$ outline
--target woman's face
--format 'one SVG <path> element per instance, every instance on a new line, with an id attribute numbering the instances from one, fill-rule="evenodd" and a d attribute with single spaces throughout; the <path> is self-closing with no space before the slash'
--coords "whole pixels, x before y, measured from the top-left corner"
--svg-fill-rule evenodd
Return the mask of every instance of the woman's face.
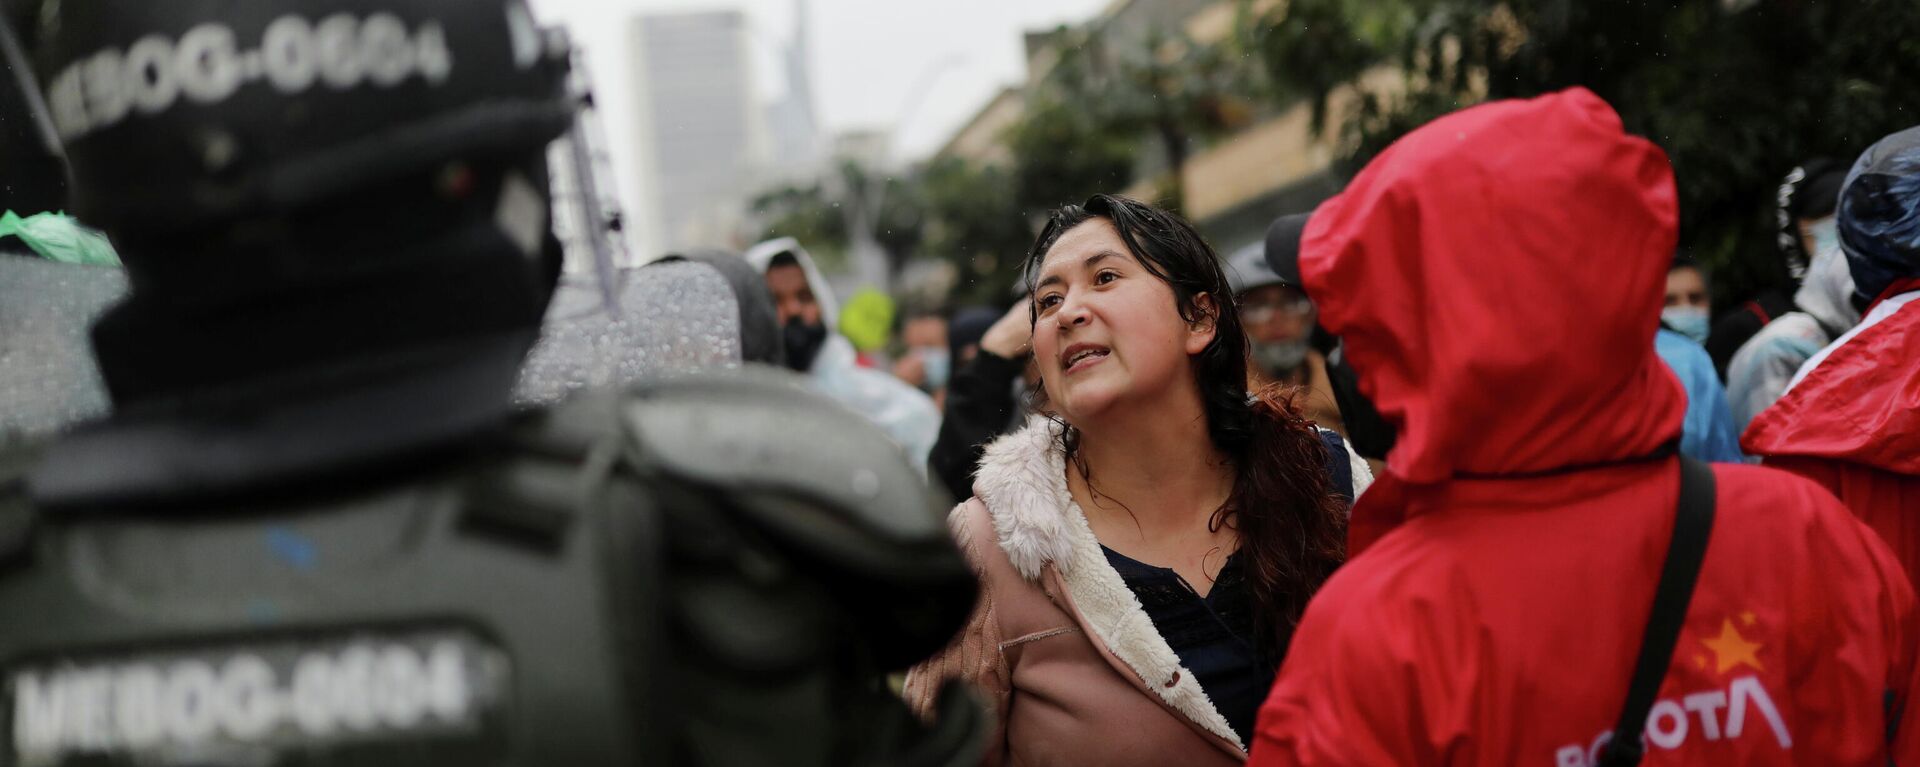
<path id="1" fill-rule="evenodd" d="M 1130 402 L 1149 406 L 1179 385 L 1189 384 L 1193 376 L 1190 357 L 1201 352 L 1214 336 L 1213 322 L 1191 325 L 1177 312 L 1173 290 L 1136 261 L 1109 220 L 1096 217 L 1062 234 L 1042 260 L 1034 296 L 1037 314 L 1033 337 L 1034 356 L 1049 402 L 1068 422 L 1083 428 L 1119 403 Z M 1197 298 L 1204 309 L 1212 306 L 1205 296 Z"/>

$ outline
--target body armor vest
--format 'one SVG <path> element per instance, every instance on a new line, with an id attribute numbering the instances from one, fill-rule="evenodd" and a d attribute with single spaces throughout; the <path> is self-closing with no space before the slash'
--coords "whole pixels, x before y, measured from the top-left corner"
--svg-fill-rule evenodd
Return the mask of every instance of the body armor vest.
<path id="1" fill-rule="evenodd" d="M 336 452 L 335 459 L 263 476 L 246 472 L 247 450 L 203 458 L 233 420 L 232 414 L 158 417 L 133 425 L 112 421 L 0 460 L 0 734 L 0 764 L 336 765 L 965 764 L 974 761 L 983 714 L 956 689 L 931 729 L 910 715 L 885 686 L 885 676 L 943 646 L 973 607 L 974 583 L 921 479 L 866 421 L 770 372 L 688 377 L 584 396 L 371 461 Z M 310 427 L 276 439 L 343 440 Z M 132 492 L 116 492 L 115 481 L 143 477 Z M 338 424 L 344 433 L 377 425 Z M 197 450 L 198 461 L 167 460 Z"/>

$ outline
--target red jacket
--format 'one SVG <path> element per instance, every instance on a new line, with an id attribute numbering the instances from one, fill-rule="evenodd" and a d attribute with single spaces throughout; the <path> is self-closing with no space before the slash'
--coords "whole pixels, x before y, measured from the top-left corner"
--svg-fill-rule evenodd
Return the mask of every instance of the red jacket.
<path id="1" fill-rule="evenodd" d="M 1764 456 L 1765 463 L 1810 478 L 1838 496 L 1850 510 L 1878 532 L 1905 567 L 1910 578 L 1920 574 L 1920 363 L 1920 281 L 1909 281 L 1890 289 L 1899 292 L 1869 308 L 1860 325 L 1808 362 L 1795 386 L 1751 423 L 1741 442 L 1748 454 Z"/>
<path id="2" fill-rule="evenodd" d="M 1312 601 L 1257 723 L 1251 765 L 1587 765 L 1620 713 L 1674 519 L 1678 462 L 1657 456 L 1680 435 L 1685 395 L 1651 344 L 1675 237 L 1677 204 L 1671 170 L 1660 149 L 1624 133 L 1618 116 L 1592 93 L 1576 89 L 1532 100 L 1499 102 L 1444 117 L 1401 139 L 1315 214 L 1304 235 L 1301 272 L 1328 328 L 1341 336 L 1365 392 L 1400 433 L 1384 474 L 1354 508 L 1349 561 Z M 1890 715 L 1913 684 L 1917 632 L 1914 595 L 1886 548 L 1831 496 L 1804 479 L 1762 467 L 1716 466 L 1718 514 L 1696 592 L 1648 729 L 1648 765 L 1885 765 Z M 1900 721 L 1900 752 L 1918 763 L 1911 715 Z"/>

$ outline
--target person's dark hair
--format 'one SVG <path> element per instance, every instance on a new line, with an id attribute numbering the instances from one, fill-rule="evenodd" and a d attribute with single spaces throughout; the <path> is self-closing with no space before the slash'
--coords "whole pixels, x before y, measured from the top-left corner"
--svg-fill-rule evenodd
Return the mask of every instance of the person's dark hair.
<path id="1" fill-rule="evenodd" d="M 1344 558 L 1345 511 L 1333 493 L 1325 466 L 1326 444 L 1292 402 L 1297 389 L 1275 385 L 1248 392 L 1248 343 L 1221 260 L 1188 222 L 1136 199 L 1096 194 L 1083 206 L 1068 205 L 1053 212 L 1028 256 L 1026 273 L 1030 295 L 1047 252 L 1063 233 L 1098 217 L 1111 223 L 1141 267 L 1171 286 L 1177 312 L 1188 323 L 1212 323 L 1214 340 L 1191 361 L 1203 397 L 1210 441 L 1231 459 L 1237 474 L 1230 498 L 1209 522 L 1212 527 L 1231 526 L 1238 532 L 1241 559 L 1249 581 L 1261 654 L 1270 663 L 1278 663 L 1309 599 Z M 1077 454 L 1080 434 L 1055 416 L 1061 443 L 1070 460 Z M 1204 308 L 1197 300 L 1202 294 L 1212 297 L 1214 308 Z M 1037 396 L 1033 407 L 1045 413 L 1044 391 Z"/>
<path id="2" fill-rule="evenodd" d="M 1683 253 L 1677 253 L 1672 260 L 1668 269 L 1669 273 L 1683 269 L 1690 269 L 1698 273 L 1704 283 L 1711 284 L 1710 274 L 1706 268 L 1701 262 L 1690 255 Z"/>
<path id="3" fill-rule="evenodd" d="M 1790 170 L 1778 188 L 1775 214 L 1776 244 L 1789 275 L 1796 284 L 1803 279 L 1813 255 L 1806 252 L 1799 224 L 1802 220 L 1813 220 L 1834 214 L 1841 185 L 1849 166 L 1830 158 L 1818 157 L 1806 161 Z"/>
<path id="4" fill-rule="evenodd" d="M 1838 197 L 1849 170 L 1849 165 L 1831 159 L 1820 158 L 1801 165 L 1803 180 L 1796 184 L 1788 183 L 1792 191 L 1784 195 L 1788 200 L 1785 204 L 1790 216 L 1796 220 L 1815 220 L 1835 214 L 1838 202 Z"/>
<path id="5" fill-rule="evenodd" d="M 796 256 L 790 252 L 784 251 L 773 256 L 768 263 L 767 270 L 770 271 L 775 268 L 782 267 L 800 267 L 800 264 Z"/>

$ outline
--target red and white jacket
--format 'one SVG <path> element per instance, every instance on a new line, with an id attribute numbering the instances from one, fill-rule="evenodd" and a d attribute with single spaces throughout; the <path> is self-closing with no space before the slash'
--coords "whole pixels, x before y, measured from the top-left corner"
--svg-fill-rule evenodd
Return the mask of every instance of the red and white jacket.
<path id="1" fill-rule="evenodd" d="M 1250 765 L 1588 767 L 1620 714 L 1674 521 L 1678 462 L 1662 454 L 1680 433 L 1685 396 L 1650 344 L 1676 235 L 1678 206 L 1670 165 L 1654 144 L 1626 134 L 1612 109 L 1589 91 L 1575 89 L 1531 100 L 1495 102 L 1437 120 L 1401 139 L 1315 214 L 1303 238 L 1301 273 L 1328 329 L 1342 337 L 1365 392 L 1400 433 L 1386 470 L 1353 510 L 1349 561 L 1312 601 L 1256 727 Z M 1887 547 L 1826 491 L 1802 478 L 1763 466 L 1715 465 L 1717 515 L 1696 591 L 1646 731 L 1646 765 L 1886 765 L 1890 757 L 1920 765 L 1912 689 L 1919 632 L 1913 591 Z"/>

